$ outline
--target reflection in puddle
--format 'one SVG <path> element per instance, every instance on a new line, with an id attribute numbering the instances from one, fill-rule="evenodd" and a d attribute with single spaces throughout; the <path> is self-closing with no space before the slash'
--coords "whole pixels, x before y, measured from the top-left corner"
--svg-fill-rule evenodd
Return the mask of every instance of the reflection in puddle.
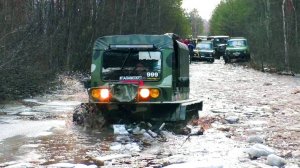
<path id="1" fill-rule="evenodd" d="M 93 163 L 87 155 L 92 152 L 98 155 L 109 150 L 110 143 L 114 140 L 114 136 L 112 130 L 107 130 L 100 132 L 84 131 L 81 127 L 71 126 L 70 127 L 60 128 L 56 128 L 51 131 L 53 132 L 43 132 L 46 134 L 41 134 L 37 137 L 14 136 L 6 139 L 0 142 L 0 166 L 15 165 L 20 162 L 25 163 L 33 163 L 39 165 L 48 165 L 61 162 L 70 163 L 93 164 Z"/>
<path id="2" fill-rule="evenodd" d="M 15 137 L 8 138 L 3 141 L 1 141 L 0 146 L 0 163 L 2 163 L 15 160 L 17 156 L 20 156 L 26 153 L 26 151 L 24 150 L 19 150 L 21 146 L 25 144 L 28 139 L 24 136 L 19 135 L 17 136 L 13 136 Z"/>
<path id="3" fill-rule="evenodd" d="M 51 136 L 40 137 L 40 144 L 38 150 L 44 158 L 41 159 L 46 161 L 41 165 L 47 165 L 61 162 L 70 163 L 93 164 L 87 154 L 90 152 L 95 152 L 98 154 L 103 151 L 107 150 L 107 147 L 111 141 L 107 141 L 107 137 L 111 137 L 110 140 L 114 139 L 113 138 L 111 132 L 103 132 L 99 133 L 89 132 L 84 131 L 77 127 L 73 127 L 68 130 L 55 130 Z"/>

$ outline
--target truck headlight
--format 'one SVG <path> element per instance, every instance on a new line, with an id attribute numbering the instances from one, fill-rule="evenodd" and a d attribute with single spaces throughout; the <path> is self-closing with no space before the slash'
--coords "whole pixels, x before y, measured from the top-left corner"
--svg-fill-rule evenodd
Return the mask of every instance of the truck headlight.
<path id="1" fill-rule="evenodd" d="M 148 89 L 140 89 L 139 95 L 143 98 L 145 99 L 149 97 L 150 93 L 150 90 Z"/>
<path id="2" fill-rule="evenodd" d="M 109 98 L 109 90 L 107 89 L 100 89 L 100 97 L 101 99 L 105 99 Z"/>
<path id="3" fill-rule="evenodd" d="M 92 89 L 91 94 L 91 96 L 95 99 L 100 99 L 100 89 Z"/>
<path id="4" fill-rule="evenodd" d="M 150 89 L 150 94 L 151 98 L 158 98 L 160 94 L 159 89 L 153 88 L 154 89 Z"/>
<path id="5" fill-rule="evenodd" d="M 110 97 L 110 93 L 109 89 L 107 89 L 103 88 L 105 89 L 98 88 L 94 88 L 96 89 L 92 89 L 91 92 L 91 96 L 95 99 L 103 101 L 109 100 L 107 99 Z"/>
<path id="6" fill-rule="evenodd" d="M 147 101 L 151 99 L 150 98 L 156 99 L 157 98 L 160 96 L 160 92 L 159 89 L 155 88 L 143 88 L 139 90 L 139 95 L 141 99 L 139 100 L 143 101 Z"/>

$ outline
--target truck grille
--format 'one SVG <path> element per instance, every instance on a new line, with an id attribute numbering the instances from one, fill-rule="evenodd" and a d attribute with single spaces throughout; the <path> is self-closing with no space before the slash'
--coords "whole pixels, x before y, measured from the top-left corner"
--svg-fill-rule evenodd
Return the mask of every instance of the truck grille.
<path id="1" fill-rule="evenodd" d="M 133 84 L 115 84 L 111 86 L 112 99 L 110 100 L 113 102 L 130 102 L 134 101 L 137 96 L 138 90 L 138 86 Z"/>

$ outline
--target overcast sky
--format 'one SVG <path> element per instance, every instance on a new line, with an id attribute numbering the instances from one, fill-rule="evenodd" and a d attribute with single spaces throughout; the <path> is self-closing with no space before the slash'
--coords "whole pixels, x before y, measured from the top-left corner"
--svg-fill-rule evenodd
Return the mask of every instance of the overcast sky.
<path id="1" fill-rule="evenodd" d="M 190 11 L 195 8 L 197 9 L 200 15 L 203 19 L 209 20 L 211 16 L 212 12 L 215 8 L 220 2 L 222 0 L 183 0 L 182 8 L 187 9 L 189 11 Z"/>

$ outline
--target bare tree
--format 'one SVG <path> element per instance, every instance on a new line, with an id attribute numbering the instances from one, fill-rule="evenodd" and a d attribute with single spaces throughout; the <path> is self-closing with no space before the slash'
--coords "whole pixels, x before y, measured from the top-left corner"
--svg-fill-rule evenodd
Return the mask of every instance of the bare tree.
<path id="1" fill-rule="evenodd" d="M 134 29 L 134 33 L 138 32 L 137 31 L 137 25 L 138 15 L 138 11 L 140 7 L 140 0 L 136 0 L 136 4 L 135 17 Z"/>
<path id="2" fill-rule="evenodd" d="M 290 69 L 289 63 L 288 48 L 287 38 L 286 17 L 285 8 L 286 0 L 283 0 L 282 3 L 282 13 L 283 21 L 282 19 L 283 23 L 283 29 L 284 45 L 284 51 L 285 65 L 286 71 L 288 71 L 289 73 Z"/>
<path id="3" fill-rule="evenodd" d="M 298 20 L 296 8 L 293 2 L 293 0 L 290 0 L 290 4 L 292 5 L 292 8 L 294 12 L 295 20 L 295 42 L 296 46 L 295 44 L 296 48 L 296 54 L 297 56 L 299 51 L 298 40 Z"/>
<path id="4" fill-rule="evenodd" d="M 126 1 L 122 1 L 122 8 L 121 17 L 120 21 L 119 28 L 120 29 L 119 34 L 122 34 L 122 30 L 124 17 L 125 13 Z"/>

